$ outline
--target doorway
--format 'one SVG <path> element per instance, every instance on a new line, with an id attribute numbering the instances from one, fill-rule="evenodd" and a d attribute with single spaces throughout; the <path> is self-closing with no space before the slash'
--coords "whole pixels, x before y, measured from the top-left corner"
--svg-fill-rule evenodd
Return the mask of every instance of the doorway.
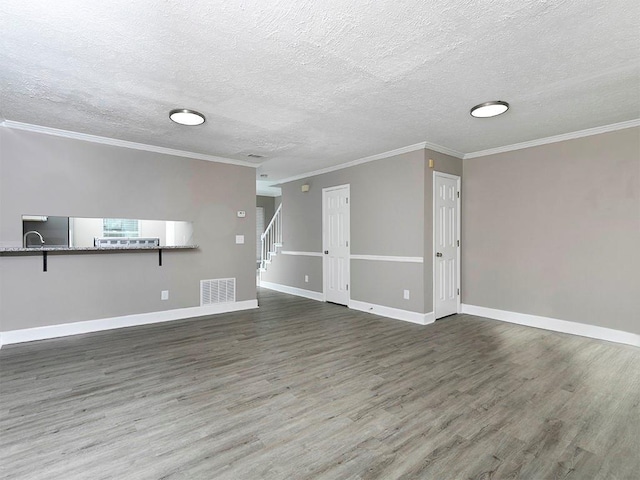
<path id="1" fill-rule="evenodd" d="M 350 206 L 349 201 L 350 185 L 341 185 L 322 189 L 323 249 L 323 288 L 325 301 L 348 306 L 350 297 L 349 287 L 350 279 L 350 248 L 349 244 L 350 234 Z"/>
<path id="2" fill-rule="evenodd" d="M 434 172 L 433 181 L 433 241 L 434 251 L 433 274 L 433 294 L 434 316 L 437 319 L 460 312 L 460 177 L 439 172 Z"/>

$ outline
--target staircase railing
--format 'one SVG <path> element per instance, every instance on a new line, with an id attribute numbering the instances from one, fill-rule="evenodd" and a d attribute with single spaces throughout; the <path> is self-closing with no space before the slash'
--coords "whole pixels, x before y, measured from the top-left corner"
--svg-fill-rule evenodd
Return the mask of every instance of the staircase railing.
<path id="1" fill-rule="evenodd" d="M 270 222 L 261 236 L 261 250 L 260 267 L 262 270 L 266 269 L 266 265 L 271 262 L 271 257 L 276 254 L 276 248 L 282 245 L 282 217 L 281 212 L 282 208 L 282 204 L 280 204 Z"/>

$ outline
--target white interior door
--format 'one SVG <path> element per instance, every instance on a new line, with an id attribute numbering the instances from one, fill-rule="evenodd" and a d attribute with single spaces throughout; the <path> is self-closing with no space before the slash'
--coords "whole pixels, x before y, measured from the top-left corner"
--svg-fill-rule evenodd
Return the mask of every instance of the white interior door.
<path id="1" fill-rule="evenodd" d="M 349 240 L 350 234 L 350 214 L 349 195 L 350 189 L 349 184 L 337 187 L 326 188 L 322 190 L 323 208 L 323 265 L 324 295 L 326 301 L 348 306 L 350 296 L 349 291 L 350 273 L 350 266 L 349 262 L 350 254 Z"/>
<path id="2" fill-rule="evenodd" d="M 460 210 L 459 194 L 460 190 L 460 177 L 434 171 L 434 313 L 436 319 L 453 314 L 458 313 L 460 300 L 459 292 L 460 258 L 459 252 Z"/>

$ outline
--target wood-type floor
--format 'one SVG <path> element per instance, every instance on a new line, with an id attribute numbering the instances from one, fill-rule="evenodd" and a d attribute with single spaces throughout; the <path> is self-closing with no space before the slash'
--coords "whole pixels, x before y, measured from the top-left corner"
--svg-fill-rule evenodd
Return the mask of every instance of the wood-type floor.
<path id="1" fill-rule="evenodd" d="M 268 479 L 640 479 L 640 349 L 459 314 L 425 327 L 353 311 L 347 308 L 262 290 L 259 310 L 6 346 L 0 350 L 0 478 L 39 480 L 159 479 L 168 480 L 226 479 L 233 480 Z"/>

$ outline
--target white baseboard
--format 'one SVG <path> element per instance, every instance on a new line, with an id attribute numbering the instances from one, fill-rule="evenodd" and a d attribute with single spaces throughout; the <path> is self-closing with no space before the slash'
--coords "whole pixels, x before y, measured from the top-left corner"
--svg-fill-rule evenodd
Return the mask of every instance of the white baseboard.
<path id="1" fill-rule="evenodd" d="M 462 304 L 462 313 L 474 315 L 517 324 L 559 332 L 582 336 L 640 347 L 640 335 L 608 328 L 580 323 L 545 317 L 508 311 L 501 310 L 478 306 Z"/>
<path id="2" fill-rule="evenodd" d="M 422 325 L 426 325 L 435 322 L 434 312 L 424 314 L 390 307 L 363 302 L 355 300 L 349 300 L 349 308 L 386 317 L 410 322 Z M 316 292 L 279 284 L 268 282 L 261 280 L 260 286 L 271 290 L 303 297 L 319 301 L 324 301 L 324 296 L 322 292 Z"/>
<path id="3" fill-rule="evenodd" d="M 303 297 L 319 301 L 324 301 L 324 297 L 322 292 L 318 292 L 302 289 L 295 287 L 273 283 L 262 280 L 260 280 L 260 286 L 264 288 L 280 292 Z"/>
<path id="4" fill-rule="evenodd" d="M 355 300 L 350 300 L 349 304 L 349 308 L 360 311 L 418 324 L 423 325 L 427 325 L 435 322 L 434 312 L 430 312 L 424 314 L 416 312 L 379 305 Z"/>
<path id="5" fill-rule="evenodd" d="M 138 314 L 94 320 L 8 331 L 0 332 L 0 346 L 10 344 L 88 333 L 120 328 L 179 320 L 229 312 L 258 308 L 257 300 L 238 301 L 214 305 L 183 308 L 163 311 Z"/>

